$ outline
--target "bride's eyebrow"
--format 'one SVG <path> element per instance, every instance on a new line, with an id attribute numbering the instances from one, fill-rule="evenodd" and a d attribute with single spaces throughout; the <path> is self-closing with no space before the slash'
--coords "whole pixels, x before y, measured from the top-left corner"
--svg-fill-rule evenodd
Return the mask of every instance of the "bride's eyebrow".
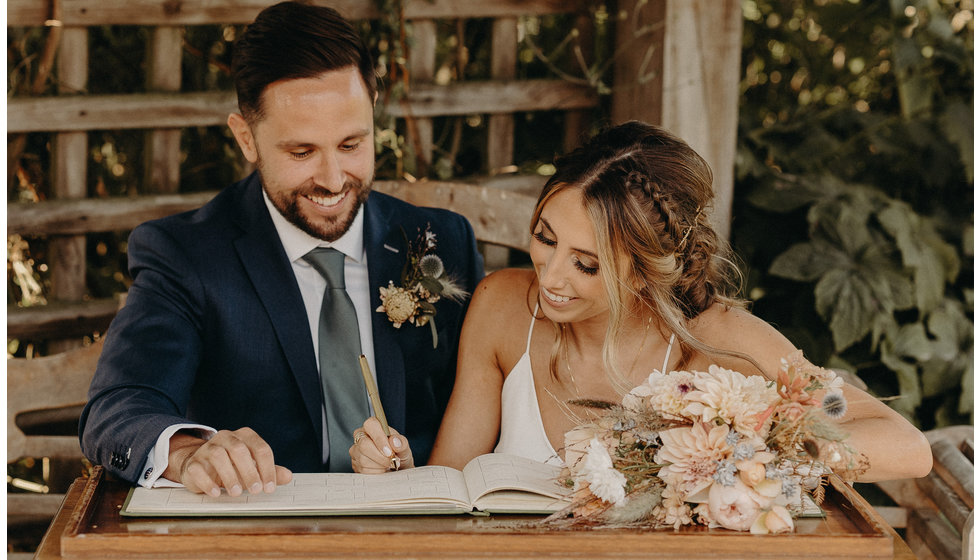
<path id="1" fill-rule="evenodd" d="M 572 251 L 591 257 L 598 260 L 598 256 L 595 252 L 583 249 L 572 247 Z M 540 217 L 539 220 L 542 224 L 552 235 L 557 236 L 554 231 L 547 219 Z"/>

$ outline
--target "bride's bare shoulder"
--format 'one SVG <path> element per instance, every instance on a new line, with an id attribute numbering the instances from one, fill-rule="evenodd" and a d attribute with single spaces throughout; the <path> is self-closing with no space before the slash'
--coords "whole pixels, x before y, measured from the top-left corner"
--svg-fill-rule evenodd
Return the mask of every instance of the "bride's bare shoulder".
<path id="1" fill-rule="evenodd" d="M 471 308 L 475 307 L 487 312 L 506 313 L 513 312 L 514 308 L 526 308 L 530 297 L 535 276 L 533 270 L 509 268 L 496 271 L 485 277 L 478 285 L 473 296 Z"/>
<path id="2" fill-rule="evenodd" d="M 502 269 L 491 274 L 484 278 L 477 287 L 467 311 L 463 330 L 465 339 L 492 354 L 501 371 L 507 371 L 516 362 L 524 348 L 527 330 L 532 320 L 533 304 L 528 302 L 534 297 L 532 293 L 535 276 L 534 271 L 521 269 Z M 467 345 L 467 350 L 472 350 L 471 346 Z"/>
<path id="3" fill-rule="evenodd" d="M 715 304 L 703 312 L 690 323 L 691 332 L 698 339 L 709 346 L 722 350 L 735 351 L 752 357 L 771 376 L 778 370 L 780 359 L 795 351 L 794 345 L 771 324 L 742 308 L 727 307 L 721 304 Z M 723 358 L 720 365 L 736 368 L 746 366 L 737 359 L 730 364 Z M 719 359 L 713 356 L 709 361 Z"/>

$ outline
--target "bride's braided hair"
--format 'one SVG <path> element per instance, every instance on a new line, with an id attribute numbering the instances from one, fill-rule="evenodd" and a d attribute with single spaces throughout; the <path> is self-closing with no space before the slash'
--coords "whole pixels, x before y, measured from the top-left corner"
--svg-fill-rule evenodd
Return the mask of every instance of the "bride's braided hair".
<path id="1" fill-rule="evenodd" d="M 547 182 L 539 198 L 532 220 L 533 232 L 545 203 L 556 193 L 566 188 L 576 188 L 582 191 L 584 204 L 595 230 L 601 270 L 616 272 L 602 275 L 610 303 L 610 327 L 604 354 L 608 364 L 615 364 L 612 355 L 615 341 L 623 328 L 623 316 L 637 311 L 636 303 L 653 311 L 661 320 L 664 326 L 680 338 L 686 361 L 691 347 L 703 351 L 714 351 L 694 339 L 686 323 L 716 303 L 742 306 L 736 298 L 738 271 L 728 258 L 727 245 L 720 240 L 707 218 L 713 196 L 711 171 L 707 163 L 690 146 L 664 129 L 634 121 L 602 131 L 581 147 L 556 160 L 556 172 Z"/>

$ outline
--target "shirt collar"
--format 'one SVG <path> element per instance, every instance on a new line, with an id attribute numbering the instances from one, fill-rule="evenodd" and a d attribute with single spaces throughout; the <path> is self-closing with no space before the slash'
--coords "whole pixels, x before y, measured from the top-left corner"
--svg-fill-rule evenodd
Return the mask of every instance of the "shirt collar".
<path id="1" fill-rule="evenodd" d="M 290 262 L 297 262 L 310 251 L 317 247 L 332 247 L 343 253 L 356 262 L 362 262 L 364 254 L 364 241 L 363 222 L 364 204 L 360 206 L 350 227 L 340 238 L 332 242 L 323 241 L 314 237 L 303 231 L 288 221 L 273 204 L 263 188 L 262 193 L 264 201 Z"/>

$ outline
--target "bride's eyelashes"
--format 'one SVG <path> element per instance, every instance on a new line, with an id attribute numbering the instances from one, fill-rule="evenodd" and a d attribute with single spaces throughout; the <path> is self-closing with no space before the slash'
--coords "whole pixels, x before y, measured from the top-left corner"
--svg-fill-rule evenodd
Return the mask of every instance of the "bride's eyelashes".
<path id="1" fill-rule="evenodd" d="M 557 241 L 547 238 L 544 234 L 542 230 L 540 230 L 533 233 L 532 237 L 539 242 L 547 246 L 552 247 L 557 246 Z"/>
<path id="2" fill-rule="evenodd" d="M 585 264 L 577 257 L 573 257 L 573 263 L 576 268 L 581 272 L 589 276 L 595 276 L 599 271 L 598 265 L 594 266 L 589 266 Z"/>
<path id="3" fill-rule="evenodd" d="M 595 276 L 599 271 L 598 265 L 592 266 L 583 263 L 576 255 L 573 259 L 573 265 L 581 272 L 589 276 Z M 532 237 L 537 241 L 548 247 L 554 247 L 557 245 L 557 241 L 549 238 L 544 234 L 543 229 L 533 232 Z"/>

